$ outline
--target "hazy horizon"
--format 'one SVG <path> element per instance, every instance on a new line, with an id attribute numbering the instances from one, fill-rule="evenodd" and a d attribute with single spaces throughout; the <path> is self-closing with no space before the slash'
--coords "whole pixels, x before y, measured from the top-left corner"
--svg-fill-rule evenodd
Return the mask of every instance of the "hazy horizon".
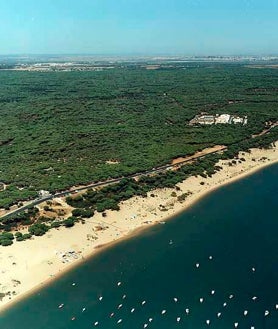
<path id="1" fill-rule="evenodd" d="M 66 55 L 73 54 L 101 56 L 264 56 L 278 54 L 278 25 L 277 21 L 278 1 L 272 0 L 265 1 L 261 0 L 234 0 L 228 3 L 218 0 L 207 1 L 203 0 L 175 0 L 171 2 L 164 0 L 155 0 L 151 2 L 144 0 L 120 0 L 116 2 L 111 0 L 81 0 L 77 2 L 72 0 L 58 0 L 54 2 L 49 0 L 43 0 L 39 3 L 34 0 L 11 0 L 0 4 L 0 34 L 1 40 L 0 55 Z"/>
<path id="2" fill-rule="evenodd" d="M 72 56 L 81 57 L 81 56 L 88 57 L 94 57 L 92 56 L 99 57 L 175 57 L 179 58 L 184 57 L 273 57 L 277 57 L 278 53 L 257 53 L 259 54 L 249 53 L 244 54 L 242 53 L 235 53 L 227 54 L 223 53 L 215 54 L 206 53 L 202 54 L 170 53 L 61 53 L 37 53 L 0 53 L 0 57 L 8 57 L 33 56 L 35 57 L 42 56 L 68 57 Z"/>

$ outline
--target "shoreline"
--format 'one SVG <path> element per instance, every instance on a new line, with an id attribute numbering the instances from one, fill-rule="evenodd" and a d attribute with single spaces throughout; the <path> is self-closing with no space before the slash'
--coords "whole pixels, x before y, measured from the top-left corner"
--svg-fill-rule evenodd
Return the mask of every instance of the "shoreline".
<path id="1" fill-rule="evenodd" d="M 101 214 L 96 214 L 92 219 L 88 219 L 85 224 L 78 223 L 72 229 L 64 228 L 52 230 L 44 236 L 21 242 L 16 242 L 11 246 L 0 249 L 1 270 L 0 275 L 0 292 L 9 291 L 15 291 L 16 294 L 4 297 L 0 303 L 0 314 L 42 288 L 47 286 L 57 279 L 76 267 L 102 252 L 125 240 L 133 238 L 153 225 L 170 220 L 188 209 L 205 196 L 219 188 L 251 175 L 262 169 L 278 162 L 277 141 L 275 147 L 268 150 L 253 149 L 250 154 L 245 152 L 239 152 L 246 159 L 235 165 L 228 165 L 233 160 L 221 160 L 219 164 L 223 168 L 210 178 L 196 177 L 190 177 L 178 184 L 180 190 L 178 191 L 174 188 L 166 188 L 149 192 L 147 199 L 137 196 L 125 201 L 120 204 L 120 211 L 107 211 L 107 215 L 104 219 Z M 192 193 L 181 203 L 173 193 L 180 194 L 190 192 Z M 96 227 L 104 224 L 103 230 L 97 231 Z M 36 250 L 36 256 L 31 250 Z M 33 275 L 30 281 L 30 271 Z M 92 233 L 90 238 L 88 232 Z M 54 251 L 53 256 L 50 251 Z"/>

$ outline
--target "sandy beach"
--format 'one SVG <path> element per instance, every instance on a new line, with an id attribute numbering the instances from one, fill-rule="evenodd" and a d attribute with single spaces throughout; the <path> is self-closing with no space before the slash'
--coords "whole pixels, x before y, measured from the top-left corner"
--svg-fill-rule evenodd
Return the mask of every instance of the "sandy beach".
<path id="1" fill-rule="evenodd" d="M 277 141 L 275 147 L 268 150 L 252 149 L 250 153 L 240 153 L 239 159 L 245 158 L 245 162 L 237 159 L 235 164 L 230 160 L 220 161 L 218 164 L 222 169 L 209 178 L 197 177 L 191 177 L 178 184 L 179 189 L 171 188 L 150 191 L 147 198 L 135 197 L 121 203 L 119 211 L 106 211 L 106 218 L 97 212 L 92 218 L 71 228 L 52 229 L 42 237 L 33 237 L 30 241 L 16 242 L 8 247 L 0 247 L 0 260 L 1 264 L 0 273 L 0 312 L 31 292 L 47 284 L 51 281 L 106 247 L 111 246 L 122 239 L 130 237 L 148 226 L 164 222 L 190 206 L 206 194 L 219 187 L 251 174 L 260 169 L 278 161 Z M 63 205 L 66 201 L 57 198 L 56 202 Z M 186 193 L 188 196 L 183 200 L 180 196 Z M 71 208 L 67 206 L 69 213 Z"/>

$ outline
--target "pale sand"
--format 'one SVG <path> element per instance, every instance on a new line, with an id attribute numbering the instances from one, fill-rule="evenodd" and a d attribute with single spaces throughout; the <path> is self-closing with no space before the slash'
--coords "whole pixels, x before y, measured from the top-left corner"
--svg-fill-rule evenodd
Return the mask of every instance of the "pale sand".
<path id="1" fill-rule="evenodd" d="M 230 161 L 222 161 L 218 164 L 224 168 L 215 174 L 211 178 L 191 177 L 178 185 L 181 190 L 166 188 L 152 191 L 147 198 L 134 197 L 120 204 L 121 211 L 107 211 L 107 218 L 97 213 L 92 219 L 86 220 L 85 224 L 78 223 L 72 228 L 62 228 L 50 230 L 45 236 L 35 237 L 30 240 L 22 242 L 16 242 L 10 247 L 0 247 L 0 293 L 11 292 L 10 296 L 5 296 L 0 303 L 0 310 L 3 310 L 14 302 L 25 296 L 32 291 L 46 284 L 90 256 L 103 249 L 104 245 L 111 245 L 122 238 L 130 237 L 141 229 L 161 221 L 165 221 L 184 210 L 213 189 L 241 178 L 273 163 L 278 162 L 278 142 L 276 148 L 268 150 L 252 150 L 251 154 L 244 153 L 245 161 L 232 166 L 227 165 Z M 179 195 L 189 192 L 193 193 L 182 202 L 178 202 L 177 197 L 171 195 L 174 190 Z M 75 251 L 74 256 L 66 257 L 69 262 L 62 262 L 61 252 Z M 96 225 L 100 225 L 106 229 L 100 231 L 96 231 Z M 162 212 L 161 205 L 166 207 Z M 268 160 L 261 160 L 264 156 Z M 206 182 L 202 186 L 200 182 Z"/>

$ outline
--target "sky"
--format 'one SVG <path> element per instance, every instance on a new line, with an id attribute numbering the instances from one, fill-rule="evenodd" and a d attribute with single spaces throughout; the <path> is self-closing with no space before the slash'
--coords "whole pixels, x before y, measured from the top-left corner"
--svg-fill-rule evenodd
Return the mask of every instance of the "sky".
<path id="1" fill-rule="evenodd" d="M 278 0 L 104 0 L 0 0 L 0 54 L 92 54 L 115 55 L 262 55 L 278 55 Z"/>

